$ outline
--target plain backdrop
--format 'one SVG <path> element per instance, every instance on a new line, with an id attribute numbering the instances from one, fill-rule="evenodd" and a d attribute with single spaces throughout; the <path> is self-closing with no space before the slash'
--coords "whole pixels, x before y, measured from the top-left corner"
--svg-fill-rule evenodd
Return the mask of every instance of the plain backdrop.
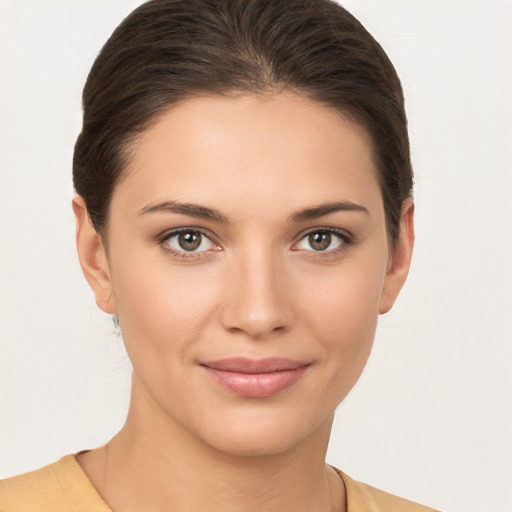
<path id="1" fill-rule="evenodd" d="M 512 1 L 506 0 L 352 0 L 343 2 L 381 42 L 398 69 L 406 94 L 416 179 L 417 243 L 409 281 L 392 313 L 381 318 L 374 351 L 362 378 L 337 412 L 328 459 L 353 477 L 448 512 L 512 512 L 512 128 Z M 70 453 L 104 444 L 122 426 L 128 403 L 130 366 L 110 319 L 99 312 L 79 268 L 74 249 L 74 223 L 70 206 L 72 194 L 71 163 L 74 141 L 80 129 L 80 94 L 88 71 L 100 47 L 120 20 L 140 2 L 131 0 L 0 0 L 0 478 L 34 469 Z"/>

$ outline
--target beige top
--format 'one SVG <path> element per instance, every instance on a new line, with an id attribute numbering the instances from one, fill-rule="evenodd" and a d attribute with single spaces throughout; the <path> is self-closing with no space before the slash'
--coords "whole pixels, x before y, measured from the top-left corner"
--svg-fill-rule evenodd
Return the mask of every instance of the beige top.
<path id="1" fill-rule="evenodd" d="M 35 471 L 27 473 L 0 481 L 0 512 L 112 512 L 102 499 L 76 460 L 74 455 L 67 455 L 58 461 Z M 343 480 L 347 491 L 348 512 L 435 512 L 434 509 L 428 508 L 389 494 L 373 487 L 353 480 L 340 471 L 336 470 Z"/>

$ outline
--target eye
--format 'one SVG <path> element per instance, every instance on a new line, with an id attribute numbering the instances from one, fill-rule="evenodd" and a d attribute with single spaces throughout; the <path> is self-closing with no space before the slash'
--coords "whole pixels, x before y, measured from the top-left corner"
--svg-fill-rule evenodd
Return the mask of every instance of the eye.
<path id="1" fill-rule="evenodd" d="M 162 242 L 174 251 L 182 253 L 195 253 L 207 251 L 216 248 L 212 241 L 204 234 L 200 231 L 192 229 L 184 229 L 168 234 Z"/>
<path id="2" fill-rule="evenodd" d="M 302 238 L 295 246 L 298 250 L 305 250 L 319 252 L 330 252 L 340 248 L 345 244 L 349 242 L 349 236 L 332 230 L 322 229 L 319 230 L 311 231 Z"/>

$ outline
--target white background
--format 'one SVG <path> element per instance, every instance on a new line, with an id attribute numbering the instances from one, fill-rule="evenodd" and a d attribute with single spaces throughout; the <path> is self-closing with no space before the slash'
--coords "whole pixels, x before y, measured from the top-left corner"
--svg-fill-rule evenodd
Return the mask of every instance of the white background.
<path id="1" fill-rule="evenodd" d="M 393 312 L 381 319 L 374 352 L 360 382 L 338 411 L 328 460 L 356 478 L 400 495 L 452 512 L 512 512 L 512 99 L 512 1 L 506 0 L 352 0 L 344 3 L 383 44 L 400 73 L 406 93 L 416 178 L 417 244 L 410 279 Z M 74 246 L 74 225 L 70 208 L 72 147 L 80 128 L 80 92 L 95 54 L 122 17 L 141 2 L 126 0 L 0 0 L 0 478 L 40 467 L 70 453 L 104 444 L 122 425 L 127 409 L 130 367 L 108 317 L 99 314 L 77 264 Z"/>

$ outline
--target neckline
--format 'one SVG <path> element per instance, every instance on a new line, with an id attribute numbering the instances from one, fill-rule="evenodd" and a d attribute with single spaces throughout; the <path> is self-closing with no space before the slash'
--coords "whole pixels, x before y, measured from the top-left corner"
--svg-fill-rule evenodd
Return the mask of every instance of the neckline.
<path id="1" fill-rule="evenodd" d="M 94 486 L 82 467 L 79 463 L 76 457 L 82 454 L 87 453 L 92 450 L 82 450 L 80 451 L 63 457 L 59 462 L 68 466 L 74 476 L 74 480 L 77 485 L 74 487 L 80 487 L 81 491 L 78 496 L 84 497 L 84 487 L 86 487 L 88 500 L 87 504 L 87 508 L 84 508 L 84 504 L 76 500 L 73 495 L 74 486 L 66 487 L 66 496 L 68 500 L 73 506 L 73 512 L 90 512 L 92 505 L 97 512 L 113 512 Z M 352 494 L 350 482 L 350 478 L 337 468 L 329 464 L 329 466 L 333 469 L 340 479 L 345 490 L 346 510 L 350 512 L 351 509 L 350 504 Z"/>
<path id="2" fill-rule="evenodd" d="M 76 459 L 76 455 L 88 452 L 89 450 L 84 450 L 73 454 L 67 455 L 60 459 L 58 462 L 62 470 L 66 472 L 63 476 L 65 480 L 63 487 L 66 499 L 71 507 L 72 512 L 91 512 L 92 509 L 95 512 L 113 512 L 103 499 L 85 472 Z"/>

